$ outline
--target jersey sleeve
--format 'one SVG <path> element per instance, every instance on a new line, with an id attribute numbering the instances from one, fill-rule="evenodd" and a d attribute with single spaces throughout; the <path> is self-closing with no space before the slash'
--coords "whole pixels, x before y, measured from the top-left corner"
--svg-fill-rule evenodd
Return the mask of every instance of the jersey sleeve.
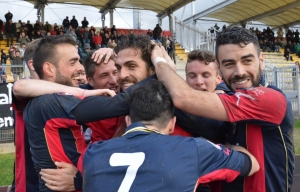
<path id="1" fill-rule="evenodd" d="M 77 124 L 84 124 L 88 122 L 92 122 L 105 119 L 121 116 L 128 115 L 129 113 L 129 102 L 133 91 L 137 88 L 145 84 L 153 79 L 157 79 L 156 75 L 152 75 L 144 80 L 130 87 L 123 92 L 113 97 L 99 96 L 94 96 L 86 98 L 81 102 L 72 110 L 72 114 L 76 117 Z"/>
<path id="2" fill-rule="evenodd" d="M 230 182 L 234 180 L 237 176 L 244 176 L 248 175 L 252 165 L 248 158 L 246 154 L 241 153 L 225 147 L 221 145 L 217 145 L 210 142 L 206 140 L 199 138 L 194 138 L 198 149 L 198 166 L 199 176 L 198 183 L 207 183 L 211 181 L 218 180 L 223 180 Z"/>
<path id="3" fill-rule="evenodd" d="M 285 115 L 287 103 L 285 96 L 280 92 L 270 88 L 260 87 L 255 87 L 257 88 L 252 88 L 244 90 L 237 90 L 234 94 L 230 95 L 226 94 L 218 94 L 224 106 L 229 118 L 230 122 L 245 121 L 263 121 L 276 124 L 280 124 L 283 119 Z"/>

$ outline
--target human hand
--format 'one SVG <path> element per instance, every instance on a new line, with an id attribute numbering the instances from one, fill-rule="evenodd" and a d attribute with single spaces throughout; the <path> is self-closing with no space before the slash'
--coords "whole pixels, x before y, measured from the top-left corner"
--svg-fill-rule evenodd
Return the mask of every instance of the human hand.
<path id="1" fill-rule="evenodd" d="M 176 69 L 176 67 L 174 63 L 165 50 L 163 46 L 155 45 L 155 46 L 152 52 L 151 56 L 151 60 L 154 65 L 154 62 L 157 57 L 161 57 L 165 59 L 167 64 L 175 71 Z"/>
<path id="2" fill-rule="evenodd" d="M 115 91 L 108 89 L 95 89 L 91 90 L 83 90 L 82 96 L 84 97 L 93 96 L 108 96 L 112 97 L 116 95 Z"/>
<path id="3" fill-rule="evenodd" d="M 96 95 L 101 96 L 107 96 L 114 97 L 116 95 L 115 91 L 108 89 L 96 89 L 97 92 L 98 90 L 98 94 Z"/>
<path id="4" fill-rule="evenodd" d="M 100 49 L 99 49 L 93 53 L 92 58 L 96 63 L 101 63 L 102 60 L 105 55 L 105 57 L 104 64 L 108 63 L 109 59 L 112 55 L 113 55 L 117 56 L 116 55 L 113 50 L 114 49 L 108 48 L 102 48 Z"/>
<path id="5" fill-rule="evenodd" d="M 56 191 L 74 191 L 76 190 L 74 184 L 74 177 L 76 177 L 76 173 L 79 172 L 77 168 L 71 164 L 70 164 L 63 162 L 55 162 L 55 165 L 60 169 L 41 169 L 40 173 L 41 177 L 42 180 L 45 181 L 45 185 L 51 190 Z"/>

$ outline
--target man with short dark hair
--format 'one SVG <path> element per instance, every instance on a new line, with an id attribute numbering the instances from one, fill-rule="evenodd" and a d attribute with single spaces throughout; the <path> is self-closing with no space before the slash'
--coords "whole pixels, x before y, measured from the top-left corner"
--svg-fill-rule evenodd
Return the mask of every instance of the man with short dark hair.
<path id="1" fill-rule="evenodd" d="M 86 19 L 86 17 L 84 17 L 84 20 L 80 23 L 82 24 L 82 28 L 84 28 L 88 27 L 89 23 Z"/>
<path id="2" fill-rule="evenodd" d="M 200 183 L 216 180 L 225 180 L 229 182 L 238 177 L 243 177 L 254 174 L 259 168 L 259 165 L 255 158 L 244 148 L 236 146 L 232 146 L 233 150 L 220 145 L 216 145 L 208 141 L 201 138 L 195 138 L 168 136 L 173 131 L 176 120 L 174 116 L 174 107 L 170 96 L 163 84 L 156 80 L 152 80 L 145 86 L 138 88 L 133 92 L 130 103 L 130 115 L 126 117 L 127 128 L 125 134 L 121 137 L 106 141 L 96 143 L 89 146 L 84 155 L 83 163 L 84 177 L 84 191 L 194 191 Z"/>
<path id="3" fill-rule="evenodd" d="M 45 95 L 35 98 L 29 102 L 24 111 L 24 118 L 28 132 L 29 140 L 35 167 L 37 172 L 46 168 L 56 171 L 57 167 L 65 169 L 70 180 L 63 179 L 57 176 L 48 180 L 44 178 L 45 175 L 41 173 L 40 182 L 40 191 L 50 191 L 50 189 L 58 191 L 81 189 L 82 180 L 81 175 L 73 166 L 77 166 L 79 156 L 83 152 L 85 144 L 83 138 L 80 125 L 90 122 L 126 115 L 129 111 L 127 101 L 131 94 L 130 89 L 123 93 L 112 98 L 106 97 L 90 97 L 82 100 L 84 97 L 94 95 L 115 95 L 111 90 L 81 90 L 62 85 L 77 86 L 77 80 L 73 78 L 83 68 L 79 62 L 79 56 L 75 47 L 76 43 L 68 36 L 50 36 L 42 39 L 37 48 L 33 60 L 34 67 L 39 77 L 50 82 L 42 82 L 43 86 L 33 94 L 29 89 L 24 95 L 36 95 L 45 93 L 45 86 L 49 89 L 46 93 L 64 87 L 66 91 L 72 91 L 76 97 L 70 95 L 70 92 L 58 94 Z M 62 188 L 58 187 L 65 182 L 70 182 Z M 32 80 L 30 83 L 40 84 L 36 81 Z M 95 111 L 105 111 L 105 113 L 95 113 Z M 62 161 L 69 164 L 65 167 L 65 163 L 57 163 Z M 60 85 L 53 84 L 52 82 L 60 83 Z M 48 183 L 46 185 L 42 178 Z M 43 54 L 43 58 L 38 56 Z M 69 172 L 70 165 L 72 171 Z M 73 177 L 76 177 L 75 183 Z"/>
<path id="4" fill-rule="evenodd" d="M 264 55 L 260 51 L 258 40 L 256 35 L 246 29 L 235 26 L 231 26 L 218 34 L 216 42 L 216 56 L 224 82 L 232 92 L 229 94 L 216 94 L 194 90 L 187 85 L 163 60 L 157 60 L 162 56 L 160 47 L 156 46 L 152 55 L 152 60 L 157 62 L 155 67 L 158 78 L 165 84 L 171 95 L 175 106 L 192 114 L 228 122 L 234 123 L 228 133 L 227 143 L 239 145 L 247 148 L 257 159 L 261 169 L 251 177 L 243 179 L 239 177 L 230 183 L 223 182 L 223 191 L 250 191 L 262 192 L 290 191 L 292 183 L 294 164 L 294 152 L 292 136 L 294 124 L 292 108 L 290 102 L 280 90 L 274 86 L 266 84 L 262 79 L 261 72 L 264 68 Z"/>
<path id="5" fill-rule="evenodd" d="M 11 19 L 5 23 L 5 27 L 6 41 L 6 47 L 9 47 L 9 39 L 10 41 L 10 45 L 14 44 L 13 43 L 14 35 L 16 32 L 16 26 L 13 22 L 12 24 L 12 20 Z"/>
<path id="6" fill-rule="evenodd" d="M 109 59 L 107 64 L 104 63 L 106 56 L 104 56 L 101 62 L 97 63 L 93 61 L 92 56 L 93 52 L 91 52 L 86 58 L 83 62 L 86 74 L 86 78 L 88 82 L 88 84 L 79 87 L 86 89 L 108 89 L 113 90 L 117 95 L 120 91 L 120 87 L 118 81 L 119 81 L 118 76 L 118 70 L 115 64 L 116 57 L 112 55 Z M 112 138 L 120 126 L 121 125 L 122 117 L 117 117 L 113 118 L 107 119 L 95 122 L 87 123 L 86 125 L 91 128 L 92 132 L 91 137 L 91 141 L 94 142 L 101 140 L 107 140 Z"/>
<path id="7" fill-rule="evenodd" d="M 72 19 L 70 22 L 70 24 L 74 30 L 76 30 L 78 26 L 78 22 L 75 17 L 74 15 Z"/>
<path id="8" fill-rule="evenodd" d="M 70 22 L 68 18 L 68 17 L 67 15 L 65 19 L 64 19 L 62 24 L 64 28 L 65 32 L 68 32 L 70 24 Z"/>

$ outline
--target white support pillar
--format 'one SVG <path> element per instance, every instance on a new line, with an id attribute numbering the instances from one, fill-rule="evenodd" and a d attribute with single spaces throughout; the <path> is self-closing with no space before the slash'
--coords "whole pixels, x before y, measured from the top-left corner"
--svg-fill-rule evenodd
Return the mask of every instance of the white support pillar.
<path id="1" fill-rule="evenodd" d="M 105 14 L 101 13 L 102 27 L 103 29 L 105 25 Z"/>
<path id="2" fill-rule="evenodd" d="M 42 4 L 41 7 L 41 21 L 44 25 L 45 21 L 45 17 L 44 13 L 45 9 L 45 4 Z"/>
<path id="3" fill-rule="evenodd" d="M 41 14 L 40 9 L 37 9 L 37 20 L 40 21 L 41 21 Z"/>
<path id="4" fill-rule="evenodd" d="M 169 19 L 169 29 L 171 32 L 174 40 L 175 29 L 174 31 L 174 26 L 173 13 L 171 13 L 168 15 Z"/>
<path id="5" fill-rule="evenodd" d="M 193 50 L 196 50 L 197 48 L 197 35 L 196 26 L 197 20 L 194 20 L 193 23 L 193 41 L 192 39 L 193 43 Z"/>
<path id="6" fill-rule="evenodd" d="M 160 18 L 158 18 L 158 23 L 160 27 L 162 24 L 162 19 Z"/>
<path id="7" fill-rule="evenodd" d="M 110 29 L 114 24 L 113 13 L 113 9 L 111 9 L 109 10 L 110 16 Z"/>

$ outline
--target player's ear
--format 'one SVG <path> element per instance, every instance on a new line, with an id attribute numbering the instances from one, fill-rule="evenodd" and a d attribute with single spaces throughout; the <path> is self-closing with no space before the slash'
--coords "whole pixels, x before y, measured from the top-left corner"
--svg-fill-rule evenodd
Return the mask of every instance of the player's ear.
<path id="1" fill-rule="evenodd" d="M 55 71 L 56 69 L 54 65 L 49 62 L 45 62 L 43 66 L 43 70 L 44 74 L 45 75 L 49 77 L 51 77 L 55 76 L 56 71 Z"/>
<path id="2" fill-rule="evenodd" d="M 169 125 L 169 134 L 172 134 L 174 132 L 174 128 L 176 123 L 176 116 L 175 116 L 170 120 Z"/>
<path id="3" fill-rule="evenodd" d="M 127 127 L 131 124 L 131 118 L 127 115 L 125 118 L 125 120 Z"/>
<path id="4" fill-rule="evenodd" d="M 31 60 L 29 60 L 27 64 L 29 69 L 33 71 L 34 71 L 33 62 L 32 58 Z"/>

